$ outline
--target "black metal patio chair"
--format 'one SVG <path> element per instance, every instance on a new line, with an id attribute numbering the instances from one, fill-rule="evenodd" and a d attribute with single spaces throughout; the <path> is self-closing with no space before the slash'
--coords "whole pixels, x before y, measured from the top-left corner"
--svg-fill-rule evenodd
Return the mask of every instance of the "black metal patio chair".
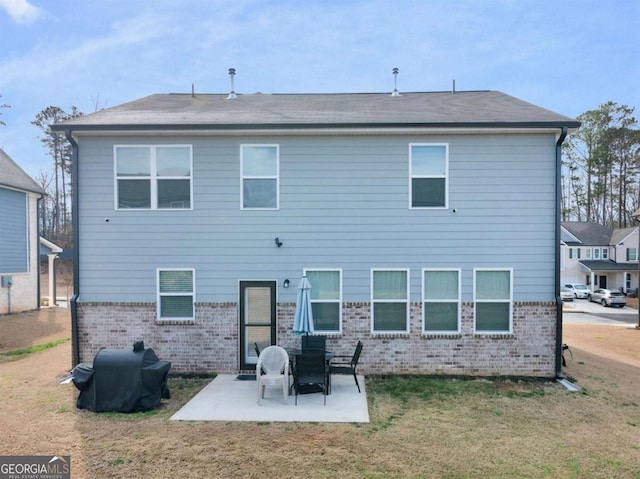
<path id="1" fill-rule="evenodd" d="M 306 335 L 302 337 L 302 354 L 324 354 L 326 347 L 326 336 L 318 335 Z"/>
<path id="2" fill-rule="evenodd" d="M 334 374 L 349 375 L 353 375 L 359 393 L 361 392 L 357 376 L 356 370 L 363 347 L 363 342 L 358 341 L 354 354 L 351 356 L 334 356 L 329 367 L 329 375 Z"/>
<path id="3" fill-rule="evenodd" d="M 326 398 L 328 391 L 328 376 L 324 354 L 308 354 L 296 354 L 294 379 L 295 399 L 296 406 L 299 393 L 322 392 L 323 396 L 324 405 L 326 405 Z"/>

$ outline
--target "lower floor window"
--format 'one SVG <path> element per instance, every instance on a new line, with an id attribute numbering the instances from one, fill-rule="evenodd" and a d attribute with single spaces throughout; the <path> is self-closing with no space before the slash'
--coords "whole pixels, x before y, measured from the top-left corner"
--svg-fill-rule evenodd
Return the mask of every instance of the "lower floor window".
<path id="1" fill-rule="evenodd" d="M 158 277 L 157 281 L 158 289 L 158 319 L 169 320 L 194 320 L 195 284 L 195 273 L 193 269 L 159 269 L 157 272 Z"/>
<path id="2" fill-rule="evenodd" d="M 456 269 L 446 270 L 439 270 L 423 269 L 423 332 L 446 333 L 460 332 L 460 270 Z"/>
<path id="3" fill-rule="evenodd" d="M 511 332 L 512 318 L 512 269 L 474 269 L 474 276 L 475 327 L 476 332 L 485 332 L 490 333 L 494 332 L 505 333 Z"/>
<path id="4" fill-rule="evenodd" d="M 310 293 L 314 325 L 315 331 L 321 333 L 340 333 L 342 330 L 341 326 L 342 308 L 342 271 L 338 269 L 305 269 L 304 273 L 311 285 Z"/>
<path id="5" fill-rule="evenodd" d="M 372 270 L 371 275 L 372 301 L 372 333 L 405 333 L 409 331 L 408 315 L 409 309 L 409 285 L 408 270 L 388 270 Z"/>

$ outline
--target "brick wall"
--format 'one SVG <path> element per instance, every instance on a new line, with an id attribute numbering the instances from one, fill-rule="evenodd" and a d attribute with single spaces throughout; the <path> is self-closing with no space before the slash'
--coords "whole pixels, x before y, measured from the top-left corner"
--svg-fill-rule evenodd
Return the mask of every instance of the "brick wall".
<path id="1" fill-rule="evenodd" d="M 461 334 L 425 335 L 421 332 L 421 303 L 412 303 L 410 309 L 410 332 L 406 334 L 372 335 L 370 331 L 370 304 L 357 303 L 343 303 L 343 331 L 341 335 L 328 335 L 327 348 L 337 354 L 352 354 L 358 340 L 363 340 L 364 347 L 360 362 L 360 371 L 365 374 L 433 374 L 506 375 L 552 377 L 555 373 L 555 333 L 556 309 L 554 303 L 513 303 L 513 334 L 473 334 L 473 303 L 463 303 Z M 114 348 L 128 348 L 137 340 L 144 340 L 146 347 L 152 347 L 160 358 L 172 362 L 172 372 L 196 373 L 201 372 L 234 373 L 238 371 L 239 355 L 238 307 L 236 303 L 196 303 L 196 320 L 188 322 L 156 321 L 156 303 L 81 303 L 78 310 L 81 362 L 90 362 L 101 347 Z M 284 346 L 298 346 L 301 340 L 291 332 L 296 306 L 292 303 L 279 303 L 278 307 L 277 328 L 278 344 Z"/>

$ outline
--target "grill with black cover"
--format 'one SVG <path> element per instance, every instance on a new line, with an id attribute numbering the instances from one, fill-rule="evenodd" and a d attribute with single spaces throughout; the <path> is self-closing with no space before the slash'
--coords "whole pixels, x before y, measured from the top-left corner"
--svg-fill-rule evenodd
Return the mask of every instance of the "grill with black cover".
<path id="1" fill-rule="evenodd" d="M 167 378 L 171 366 L 171 362 L 159 360 L 152 348 L 145 349 L 142 342 L 137 342 L 132 349 L 102 349 L 95 355 L 92 367 L 86 364 L 79 364 L 73 370 L 73 382 L 80 391 L 76 407 L 97 412 L 115 411 L 120 412 L 134 412 L 150 410 L 158 406 L 163 398 L 168 399 L 170 395 L 167 385 Z"/>

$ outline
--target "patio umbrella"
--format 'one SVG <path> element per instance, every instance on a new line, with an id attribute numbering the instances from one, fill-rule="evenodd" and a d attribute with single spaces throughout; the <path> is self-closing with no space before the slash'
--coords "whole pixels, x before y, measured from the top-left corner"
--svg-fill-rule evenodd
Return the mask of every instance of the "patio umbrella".
<path id="1" fill-rule="evenodd" d="M 296 309 L 293 328 L 294 334 L 299 335 L 308 334 L 314 332 L 313 318 L 310 293 L 311 285 L 305 275 L 301 280 L 298 286 L 298 291 Z"/>

